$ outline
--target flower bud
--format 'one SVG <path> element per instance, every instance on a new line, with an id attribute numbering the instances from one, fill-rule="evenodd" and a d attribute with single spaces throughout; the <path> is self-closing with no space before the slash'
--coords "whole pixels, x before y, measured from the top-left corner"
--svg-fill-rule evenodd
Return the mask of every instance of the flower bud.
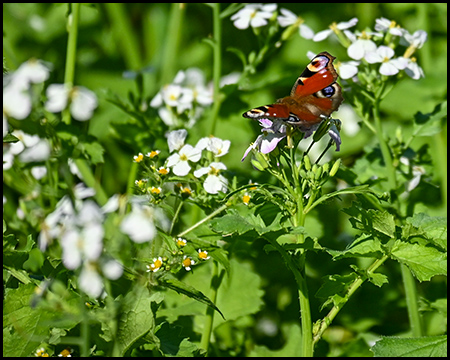
<path id="1" fill-rule="evenodd" d="M 311 163 L 310 159 L 308 155 L 304 155 L 303 160 L 304 164 L 304 168 L 308 171 L 311 170 Z"/>
<path id="2" fill-rule="evenodd" d="M 333 165 L 330 171 L 330 177 L 333 177 L 337 172 L 339 168 L 341 161 L 341 160 L 339 157 Z"/>

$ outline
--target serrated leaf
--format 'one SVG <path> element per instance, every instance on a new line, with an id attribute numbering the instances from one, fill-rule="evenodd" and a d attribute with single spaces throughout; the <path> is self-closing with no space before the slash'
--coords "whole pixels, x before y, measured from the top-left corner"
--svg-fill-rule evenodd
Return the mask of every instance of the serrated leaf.
<path id="1" fill-rule="evenodd" d="M 443 127 L 440 121 L 447 116 L 447 101 L 444 102 L 437 105 L 432 113 L 424 114 L 418 112 L 415 116 L 414 131 L 413 136 L 432 136 L 442 131 Z"/>
<path id="2" fill-rule="evenodd" d="M 152 303 L 155 299 L 151 297 L 148 289 L 140 285 L 136 285 L 123 299 L 121 311 L 122 315 L 119 320 L 117 334 L 117 342 L 118 350 L 122 356 L 126 353 L 135 342 L 155 327 L 155 315 L 152 310 Z M 162 301 L 162 299 L 158 299 L 158 301 Z"/>
<path id="3" fill-rule="evenodd" d="M 368 281 L 379 287 L 386 283 L 389 283 L 388 277 L 386 275 L 378 273 L 373 273 L 368 276 Z"/>
<path id="4" fill-rule="evenodd" d="M 447 336 L 443 335 L 441 336 L 434 336 L 415 338 L 400 338 L 392 337 L 384 338 L 376 342 L 376 344 L 371 349 L 376 357 L 421 357 L 425 358 L 434 357 L 447 357 Z"/>
<path id="5" fill-rule="evenodd" d="M 407 239 L 414 236 L 422 236 L 429 240 L 443 249 L 447 251 L 447 218 L 443 217 L 432 217 L 427 214 L 423 213 L 418 213 L 411 217 L 406 219 L 407 224 L 403 227 L 402 232 L 403 237 Z"/>
<path id="6" fill-rule="evenodd" d="M 384 252 L 382 247 L 380 241 L 373 238 L 372 234 L 362 234 L 361 236 L 354 240 L 354 242 L 348 245 L 346 249 L 342 251 L 328 249 L 327 252 L 333 256 L 333 260 L 336 260 L 344 258 L 365 257 L 371 257 L 380 258 Z"/>
<path id="7" fill-rule="evenodd" d="M 397 240 L 392 249 L 391 256 L 400 262 L 406 264 L 419 281 L 428 281 L 435 275 L 447 275 L 447 253 L 442 252 L 433 247 L 420 244 L 413 244 Z"/>
<path id="8" fill-rule="evenodd" d="M 326 299 L 322 306 L 323 309 L 326 306 L 331 303 L 336 306 L 340 304 L 345 301 L 348 288 L 354 281 L 358 276 L 356 273 L 353 272 L 347 275 L 329 275 L 323 278 L 324 282 L 315 295 L 317 298 Z"/>
<path id="9" fill-rule="evenodd" d="M 160 285 L 168 288 L 185 295 L 193 299 L 205 304 L 209 306 L 215 310 L 225 319 L 222 313 L 216 305 L 205 295 L 200 291 L 189 285 L 176 279 L 160 279 Z"/>

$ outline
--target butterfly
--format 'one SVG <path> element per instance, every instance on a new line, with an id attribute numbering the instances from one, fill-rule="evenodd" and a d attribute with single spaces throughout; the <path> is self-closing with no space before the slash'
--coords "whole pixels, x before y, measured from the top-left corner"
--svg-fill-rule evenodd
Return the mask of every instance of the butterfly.
<path id="1" fill-rule="evenodd" d="M 336 82 L 338 75 L 332 63 L 335 58 L 327 52 L 321 52 L 312 59 L 295 83 L 289 96 L 279 99 L 274 104 L 257 107 L 248 111 L 243 114 L 244 117 L 257 120 L 262 119 L 276 120 L 279 119 L 289 124 L 294 125 L 304 132 L 314 130 L 323 119 L 329 117 L 334 111 L 338 109 L 343 100 L 342 91 L 340 85 Z"/>

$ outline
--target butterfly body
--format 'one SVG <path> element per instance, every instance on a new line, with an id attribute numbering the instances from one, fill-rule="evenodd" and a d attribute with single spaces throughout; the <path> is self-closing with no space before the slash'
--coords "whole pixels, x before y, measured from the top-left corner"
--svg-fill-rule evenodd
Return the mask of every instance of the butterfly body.
<path id="1" fill-rule="evenodd" d="M 329 117 L 331 113 L 338 109 L 343 100 L 342 93 L 342 89 L 336 81 L 338 77 L 337 73 L 332 63 L 335 58 L 327 52 L 322 52 L 315 57 L 311 61 L 295 83 L 289 96 L 279 99 L 276 103 L 255 108 L 244 113 L 244 117 L 251 118 L 256 120 L 266 118 L 272 120 L 281 120 L 290 124 L 295 125 L 302 131 L 306 131 L 310 130 L 318 124 L 325 118 Z"/>

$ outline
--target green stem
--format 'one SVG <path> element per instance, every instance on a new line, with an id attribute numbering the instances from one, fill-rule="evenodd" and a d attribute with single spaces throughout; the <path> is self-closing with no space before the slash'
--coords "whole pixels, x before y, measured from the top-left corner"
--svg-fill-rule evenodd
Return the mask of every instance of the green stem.
<path id="1" fill-rule="evenodd" d="M 183 201 L 180 201 L 178 205 L 172 220 L 168 235 L 169 234 L 172 234 L 173 229 L 178 218 L 178 216 L 183 205 Z"/>
<path id="2" fill-rule="evenodd" d="M 313 343 L 315 345 L 320 339 L 325 331 L 339 312 L 358 288 L 362 285 L 365 279 L 360 276 L 349 286 L 347 294 L 344 301 L 339 304 L 334 306 L 327 315 L 320 323 L 319 327 L 315 331 Z M 389 258 L 385 254 L 381 259 L 377 259 L 367 270 L 367 274 L 370 276 L 380 266 Z"/>
<path id="3" fill-rule="evenodd" d="M 376 131 L 376 135 L 380 144 L 380 147 L 384 161 L 386 166 L 388 179 L 388 187 L 390 191 L 395 191 L 397 187 L 397 183 L 395 167 L 393 165 L 392 156 L 384 136 L 382 128 L 379 107 L 380 101 L 376 99 L 373 105 L 373 113 Z"/>
<path id="4" fill-rule="evenodd" d="M 77 39 L 78 33 L 78 27 L 80 15 L 80 8 L 81 4 L 77 3 L 71 3 L 71 13 L 69 14 L 67 27 L 68 29 L 68 39 L 65 69 L 64 85 L 69 89 L 73 88 L 74 82 L 75 71 L 76 57 Z M 70 124 L 71 118 L 69 108 L 66 108 L 62 114 L 62 121 L 67 124 Z"/>
<path id="5" fill-rule="evenodd" d="M 74 162 L 80 172 L 82 176 L 83 180 L 87 186 L 93 188 L 95 191 L 95 197 L 100 206 L 106 205 L 108 198 L 100 184 L 95 178 L 90 168 L 85 159 L 74 159 Z"/>
<path id="6" fill-rule="evenodd" d="M 124 59 L 127 69 L 137 70 L 142 67 L 142 62 L 137 37 L 133 32 L 132 25 L 130 22 L 130 17 L 125 8 L 124 3 L 105 3 L 105 8 L 112 24 L 111 27 L 119 49 Z"/>
<path id="7" fill-rule="evenodd" d="M 175 68 L 178 57 L 178 45 L 180 41 L 185 5 L 173 2 L 170 13 L 170 17 L 166 31 L 166 37 L 164 50 L 162 55 L 161 82 L 161 86 L 168 84 L 172 81 L 175 75 Z"/>
<path id="8" fill-rule="evenodd" d="M 220 2 L 211 4 L 213 11 L 213 37 L 214 35 L 213 44 L 213 105 L 212 114 L 210 135 L 214 135 L 215 133 L 218 116 L 221 104 L 220 87 L 220 82 L 222 63 L 222 55 L 221 51 L 222 45 L 222 25 L 220 15 Z"/>
<path id="9" fill-rule="evenodd" d="M 186 230 L 177 235 L 177 237 L 182 237 L 186 235 L 188 233 L 200 226 L 204 223 L 208 221 L 220 213 L 228 207 L 231 206 L 227 203 L 226 203 L 204 218 L 200 221 L 195 224 Z"/>
<path id="10" fill-rule="evenodd" d="M 403 264 L 401 264 L 402 276 L 405 289 L 406 300 L 410 324 L 413 337 L 419 337 L 423 336 L 422 322 L 418 307 L 418 296 L 415 281 L 413 276 L 408 268 Z"/>
<path id="11" fill-rule="evenodd" d="M 414 334 L 421 334 L 423 333 L 418 306 L 416 292 L 417 291 L 414 279 L 409 269 L 402 265 L 402 277 L 407 299 L 407 306 L 411 329 Z M 376 132 L 379 141 L 382 154 L 387 169 L 389 186 L 389 190 L 394 191 L 397 189 L 397 185 L 396 170 L 393 163 L 390 151 L 383 135 L 379 110 L 379 100 L 377 100 L 374 105 L 373 112 L 375 122 Z M 397 198 L 394 200 L 398 211 L 400 208 L 400 204 Z"/>
<path id="12" fill-rule="evenodd" d="M 215 310 L 211 307 L 207 305 L 206 311 L 206 315 L 203 332 L 201 338 L 200 347 L 208 351 L 213 326 L 214 316 Z M 213 261 L 213 268 L 211 282 L 211 288 L 210 297 L 211 301 L 215 304 L 217 299 L 218 289 L 220 284 L 219 277 L 219 269 L 218 262 Z"/>

